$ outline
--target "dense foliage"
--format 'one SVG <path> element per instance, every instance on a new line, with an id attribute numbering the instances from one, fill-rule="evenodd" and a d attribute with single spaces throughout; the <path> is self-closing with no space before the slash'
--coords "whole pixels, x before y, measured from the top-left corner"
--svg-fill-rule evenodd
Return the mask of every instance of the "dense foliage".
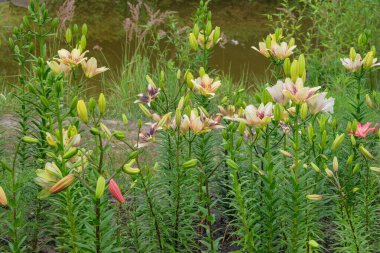
<path id="1" fill-rule="evenodd" d="M 156 30 L 171 13 L 155 13 L 146 5 L 149 14 L 158 16 L 160 21 L 150 27 L 140 24 L 134 13 L 142 8 L 142 2 L 130 6 L 132 17 L 125 22 L 128 41 L 133 41 L 126 49 L 124 69 L 119 80 L 121 85 L 111 92 L 88 98 L 83 90 L 88 79 L 111 71 L 106 67 L 98 67 L 98 62 L 87 48 L 88 28 L 86 24 L 65 27 L 59 19 L 50 17 L 47 8 L 37 0 L 31 0 L 28 14 L 14 30 L 8 44 L 19 67 L 18 85 L 14 95 L 18 126 L 13 150 L 5 150 L 8 143 L 1 143 L 0 212 L 0 252 L 283 252 L 378 252 L 380 245 L 380 198 L 379 132 L 377 122 L 380 112 L 380 99 L 376 91 L 376 70 L 379 66 L 376 56 L 376 28 L 370 22 L 363 33 L 352 34 L 362 28 L 346 27 L 334 37 L 337 41 L 330 45 L 331 34 L 326 33 L 325 12 L 334 7 L 352 14 L 362 1 L 355 1 L 352 7 L 340 6 L 340 1 L 298 1 L 296 11 L 284 0 L 282 13 L 269 17 L 277 28 L 253 49 L 271 62 L 267 75 L 268 83 L 258 87 L 254 94 L 227 81 L 208 65 L 216 45 L 224 42 L 221 28 L 213 25 L 209 2 L 200 1 L 194 20 L 194 25 L 178 38 L 176 22 L 171 21 L 171 31 L 163 42 L 175 46 L 175 58 L 168 60 L 168 52 L 160 54 L 150 75 L 143 74 L 150 50 L 160 51 Z M 109 121 L 109 107 L 128 101 L 128 108 L 138 108 L 130 123 L 127 116 L 132 112 L 121 106 L 115 111 L 123 113 L 118 121 Z M 134 92 L 134 101 L 114 99 L 120 96 L 129 97 Z M 140 82 L 133 90 L 121 83 Z M 340 79 L 348 86 L 339 94 Z M 59 49 L 61 36 L 65 42 L 64 48 Z M 375 9 L 380 7 L 367 0 Z M 339 18 L 330 14 L 334 22 Z M 331 63 L 331 68 L 322 62 Z"/>

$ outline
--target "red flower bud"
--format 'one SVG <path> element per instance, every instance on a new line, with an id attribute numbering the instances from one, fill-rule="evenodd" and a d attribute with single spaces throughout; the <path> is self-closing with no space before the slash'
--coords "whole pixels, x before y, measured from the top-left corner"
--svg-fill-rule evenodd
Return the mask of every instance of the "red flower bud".
<path id="1" fill-rule="evenodd" d="M 109 190 L 113 197 L 121 203 L 124 203 L 125 201 L 125 199 L 122 194 L 119 187 L 118 186 L 116 182 L 112 179 L 111 179 L 109 183 Z"/>

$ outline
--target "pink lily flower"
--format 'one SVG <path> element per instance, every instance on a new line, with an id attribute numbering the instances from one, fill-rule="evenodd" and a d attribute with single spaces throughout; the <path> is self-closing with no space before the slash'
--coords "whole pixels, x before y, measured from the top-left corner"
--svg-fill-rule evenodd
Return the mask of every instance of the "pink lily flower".
<path id="1" fill-rule="evenodd" d="M 357 128 L 355 134 L 353 135 L 357 136 L 355 137 L 366 138 L 367 134 L 370 133 L 374 133 L 376 132 L 378 128 L 378 124 L 375 124 L 372 128 L 370 127 L 372 123 L 370 122 L 368 122 L 363 125 L 360 123 L 357 124 Z M 352 133 L 350 133 L 351 134 L 352 136 Z"/>

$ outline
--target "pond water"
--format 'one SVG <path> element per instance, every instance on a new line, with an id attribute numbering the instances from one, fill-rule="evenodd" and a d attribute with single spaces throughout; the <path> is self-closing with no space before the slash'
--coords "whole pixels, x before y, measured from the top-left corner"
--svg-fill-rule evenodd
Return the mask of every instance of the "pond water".
<path id="1" fill-rule="evenodd" d="M 265 14 L 273 12 L 279 6 L 277 0 L 246 0 L 242 1 L 232 0 L 214 0 L 210 5 L 213 15 L 213 24 L 220 26 L 222 31 L 226 34 L 228 41 L 224 48 L 217 48 L 212 57 L 210 64 L 215 68 L 231 74 L 233 78 L 237 80 L 243 71 L 252 72 L 258 76 L 263 73 L 268 64 L 267 60 L 252 49 L 251 45 L 256 45 L 271 29 L 268 25 Z M 101 47 L 103 53 L 112 70 L 120 66 L 125 38 L 125 32 L 122 23 L 129 13 L 127 0 L 77 0 L 75 4 L 75 14 L 73 22 L 80 24 L 87 23 L 89 28 L 88 49 L 96 45 Z M 14 4 L 0 0 L 0 41 L 1 45 L 0 56 L 0 74 L 3 78 L 0 82 L 7 83 L 18 73 L 7 46 L 7 39 L 13 27 L 21 21 L 21 17 L 26 13 L 26 9 L 15 5 L 26 5 L 27 0 L 13 0 Z M 190 25 L 199 1 L 179 0 L 157 0 L 148 2 L 156 8 L 173 11 L 183 25 Z M 59 0 L 46 1 L 51 15 L 55 15 L 63 1 Z"/>

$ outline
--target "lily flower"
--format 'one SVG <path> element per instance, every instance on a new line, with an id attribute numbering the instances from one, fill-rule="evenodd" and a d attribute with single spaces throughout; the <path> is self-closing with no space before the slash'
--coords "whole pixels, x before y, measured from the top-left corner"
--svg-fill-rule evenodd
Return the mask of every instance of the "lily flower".
<path id="1" fill-rule="evenodd" d="M 149 78 L 147 78 L 149 82 L 146 94 L 142 93 L 138 94 L 139 99 L 134 102 L 137 103 L 144 103 L 148 104 L 149 107 L 150 105 L 150 103 L 154 101 L 159 94 L 160 92 L 160 88 L 156 87 L 156 86 L 153 81 Z"/>
<path id="2" fill-rule="evenodd" d="M 356 56 L 354 60 L 353 60 L 350 58 L 344 58 L 340 59 L 342 63 L 342 64 L 345 68 L 351 72 L 355 72 L 362 68 L 363 64 L 363 62 L 360 54 L 356 54 Z"/>
<path id="3" fill-rule="evenodd" d="M 51 163 L 49 162 L 45 164 L 45 168 L 43 169 L 37 169 L 36 171 L 37 177 L 35 178 L 35 182 L 43 188 L 45 189 L 49 189 L 57 182 L 61 179 L 63 178 L 62 174 L 60 170 L 54 162 Z"/>
<path id="4" fill-rule="evenodd" d="M 203 96 L 210 97 L 214 96 L 217 89 L 221 86 L 221 82 L 219 81 L 215 81 L 214 83 L 214 79 L 212 79 L 206 74 L 203 75 L 203 76 L 191 81 L 193 84 L 195 89 L 203 95 Z"/>
<path id="5" fill-rule="evenodd" d="M 335 99 L 333 98 L 326 98 L 327 92 L 323 92 L 312 96 L 306 101 L 308 105 L 308 110 L 309 108 L 310 113 L 315 114 L 319 112 L 324 112 L 331 113 L 331 115 L 334 111 L 334 105 Z"/>
<path id="6" fill-rule="evenodd" d="M 281 42 L 280 44 L 276 43 L 278 42 L 272 41 L 271 48 L 271 52 L 275 58 L 280 59 L 278 60 L 283 60 L 293 54 L 293 51 L 296 47 L 296 45 L 290 46 L 290 48 L 287 42 Z"/>
<path id="7" fill-rule="evenodd" d="M 285 90 L 285 83 L 280 80 L 278 81 L 277 81 L 276 85 L 267 88 L 267 90 L 270 94 L 272 97 L 273 101 L 280 104 L 284 106 L 288 104 L 289 102 L 289 98 L 285 96 L 284 97 L 283 90 Z"/>
<path id="8" fill-rule="evenodd" d="M 237 121 L 241 121 L 249 125 L 259 128 L 264 127 L 269 124 L 273 115 L 273 107 L 272 103 L 268 103 L 264 105 L 262 102 L 258 108 L 257 108 L 253 105 L 249 105 L 245 108 L 244 113 L 245 117 L 244 119 L 240 119 Z"/>
<path id="9" fill-rule="evenodd" d="M 188 115 L 184 115 L 181 122 L 180 129 L 182 133 L 185 133 L 190 130 L 195 134 L 200 134 L 209 132 L 214 129 L 223 127 L 220 124 L 221 117 L 217 117 L 214 119 L 209 118 L 202 112 L 199 114 L 197 110 L 193 109 L 190 114 L 190 118 Z"/>
<path id="10" fill-rule="evenodd" d="M 84 73 L 87 78 L 91 78 L 96 75 L 104 72 L 108 70 L 110 68 L 103 67 L 97 68 L 97 60 L 93 57 L 92 57 L 87 61 L 82 61 L 81 65 Z"/>
<path id="11" fill-rule="evenodd" d="M 55 59 L 57 60 L 61 63 L 70 67 L 74 67 L 81 63 L 87 59 L 88 58 L 84 57 L 88 50 L 82 53 L 80 49 L 75 48 L 70 52 L 65 49 L 58 50 L 58 54 L 59 58 Z"/>
<path id="12" fill-rule="evenodd" d="M 360 123 L 357 123 L 357 127 L 356 131 L 354 135 L 357 137 L 364 138 L 366 138 L 367 134 L 370 133 L 374 133 L 376 132 L 378 128 L 378 124 L 376 124 L 372 127 L 370 127 L 372 123 L 370 122 L 368 122 L 364 124 L 364 125 Z M 351 132 L 350 135 L 353 135 Z"/>
<path id="13" fill-rule="evenodd" d="M 55 61 L 47 61 L 47 63 L 51 70 L 56 74 L 64 73 L 66 76 L 69 73 L 70 69 L 70 67 L 62 63 L 59 63 Z"/>
<path id="14" fill-rule="evenodd" d="M 259 42 L 259 49 L 253 46 L 251 48 L 258 52 L 267 58 L 271 57 L 270 56 L 270 49 L 268 48 L 267 47 L 265 42 Z"/>
<path id="15" fill-rule="evenodd" d="M 301 78 L 297 78 L 296 83 L 293 83 L 291 79 L 286 77 L 285 82 L 285 90 L 283 90 L 283 95 L 288 98 L 292 100 L 293 102 L 297 104 L 305 102 L 316 93 L 316 91 L 320 89 L 321 88 L 320 86 L 309 88 L 311 87 L 304 87 L 304 84 L 302 79 Z"/>
<path id="16" fill-rule="evenodd" d="M 153 123 L 155 124 L 152 124 L 147 132 L 143 133 L 141 132 L 139 135 L 139 139 L 138 148 L 141 148 L 146 146 L 155 141 L 155 136 L 156 132 L 161 128 L 158 125 L 158 123 Z M 137 147 L 137 144 L 136 145 Z"/>
<path id="17" fill-rule="evenodd" d="M 205 43 L 205 38 L 204 32 L 203 30 L 199 32 L 197 40 L 199 46 L 200 46 L 203 50 L 205 46 L 207 50 L 208 49 L 209 49 L 216 45 L 220 40 L 220 38 L 219 38 L 215 41 L 214 42 L 214 37 L 215 29 L 211 31 L 211 32 L 207 38 L 206 46 Z"/>
<path id="18" fill-rule="evenodd" d="M 222 106 L 218 106 L 220 112 L 218 115 L 222 116 L 226 119 L 236 119 L 242 116 L 244 112 L 245 111 L 241 108 L 240 107 L 237 111 L 234 105 L 228 105 L 227 108 L 225 108 Z"/>

